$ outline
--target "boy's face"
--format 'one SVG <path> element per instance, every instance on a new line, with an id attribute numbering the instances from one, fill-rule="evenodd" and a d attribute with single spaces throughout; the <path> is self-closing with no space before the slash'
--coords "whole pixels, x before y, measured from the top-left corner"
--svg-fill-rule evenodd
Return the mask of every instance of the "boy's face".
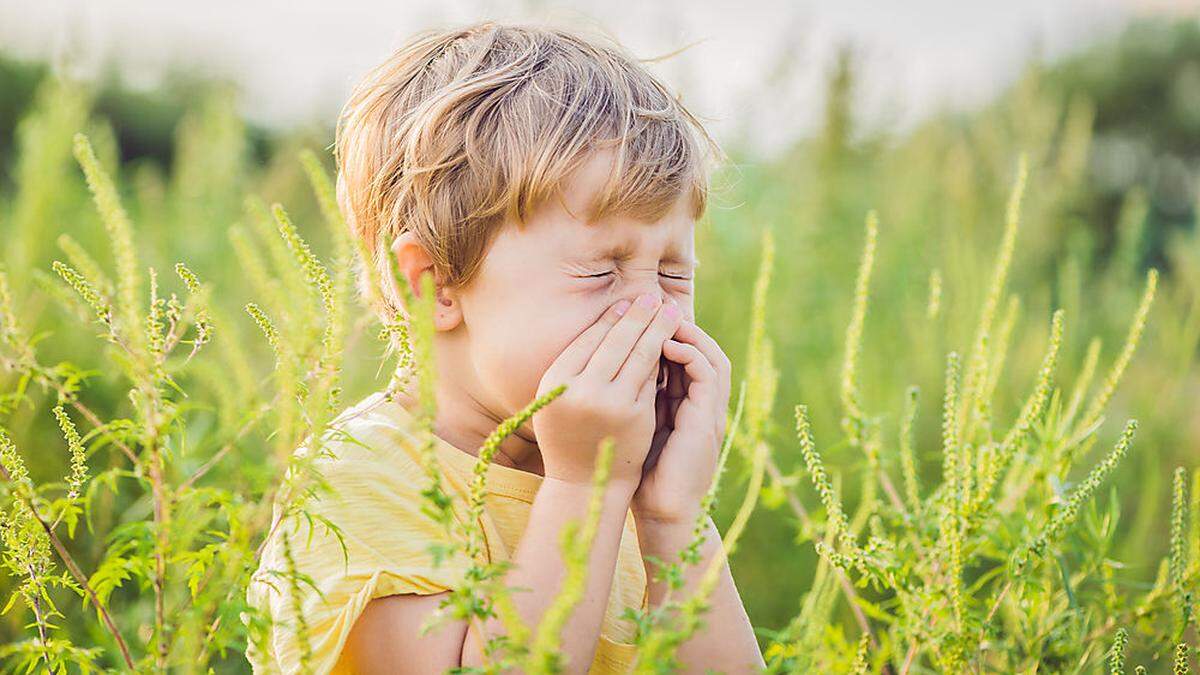
<path id="1" fill-rule="evenodd" d="M 563 185 L 563 199 L 569 211 L 553 198 L 534 211 L 522 230 L 510 222 L 498 233 L 472 282 L 454 293 L 460 303 L 462 340 L 455 352 L 473 362 L 454 365 L 456 373 L 475 376 L 478 400 L 502 418 L 519 410 L 535 398 L 542 375 L 563 349 L 619 299 L 633 300 L 644 293 L 675 299 L 686 319 L 694 319 L 694 221 L 690 216 L 686 198 L 681 198 L 665 217 L 652 223 L 617 215 L 590 224 L 583 221 L 587 204 L 600 190 L 611 168 L 612 151 L 593 154 Z"/>

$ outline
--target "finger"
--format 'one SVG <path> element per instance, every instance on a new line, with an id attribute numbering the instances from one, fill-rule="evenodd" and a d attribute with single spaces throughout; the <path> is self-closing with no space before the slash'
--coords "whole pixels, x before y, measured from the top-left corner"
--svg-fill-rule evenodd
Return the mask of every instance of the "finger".
<path id="1" fill-rule="evenodd" d="M 714 402 L 712 412 L 712 416 L 714 431 L 714 437 L 723 440 L 725 435 L 726 418 L 728 413 L 726 409 L 728 406 L 728 392 L 727 385 L 720 384 L 717 398 Z M 685 381 L 682 388 L 686 390 L 688 387 L 686 375 L 679 378 Z M 718 382 L 722 381 L 719 372 L 717 375 Z M 674 366 L 680 368 L 681 371 L 683 366 Z"/>
<path id="2" fill-rule="evenodd" d="M 628 300 L 621 300 L 608 308 L 604 313 L 569 344 L 559 355 L 551 366 L 558 374 L 567 377 L 579 374 L 586 366 L 589 360 L 604 338 L 622 317 L 618 312 L 622 304 L 627 304 Z"/>
<path id="3" fill-rule="evenodd" d="M 681 321 L 676 334 L 671 336 L 674 340 L 692 345 L 700 351 L 710 362 L 718 373 L 724 371 L 727 375 L 731 365 L 728 358 L 715 340 L 704 331 L 693 321 Z"/>
<path id="4" fill-rule="evenodd" d="M 637 393 L 636 400 L 640 402 L 650 395 L 655 397 L 656 428 L 660 427 L 662 420 L 661 407 L 659 403 L 657 382 L 658 380 L 658 370 L 662 367 L 659 366 L 647 376 L 646 381 Z M 650 391 L 645 390 L 648 384 Z"/>
<path id="5" fill-rule="evenodd" d="M 619 387 L 624 387 L 633 395 L 635 390 L 646 377 L 656 380 L 654 370 L 658 367 L 662 357 L 662 343 L 675 331 L 681 315 L 679 308 L 673 305 L 663 305 L 629 352 L 627 357 L 613 381 Z"/>
<path id="6" fill-rule="evenodd" d="M 671 339 L 667 339 L 663 344 L 663 354 L 684 366 L 684 373 L 690 378 L 687 390 L 687 399 L 702 407 L 715 405 L 716 397 L 719 385 L 718 374 L 701 351 L 692 345 Z"/>
<path id="7" fill-rule="evenodd" d="M 714 436 L 723 440 L 726 421 L 726 417 L 727 411 L 720 409 L 722 406 L 727 407 L 728 397 L 728 393 L 723 387 L 719 387 L 719 392 L 718 397 L 714 403 L 713 416 Z M 673 363 L 671 367 L 678 368 L 681 372 L 676 378 L 681 382 L 680 389 L 686 392 L 689 386 L 688 382 L 689 378 L 683 373 L 683 366 Z M 720 375 L 718 372 L 717 377 L 718 382 L 720 382 Z M 678 399 L 674 407 L 678 408 Z M 672 410 L 672 417 L 676 413 Z"/>
<path id="8" fill-rule="evenodd" d="M 653 375 L 645 379 L 638 391 L 636 396 L 636 400 L 639 404 L 644 402 L 649 398 L 653 397 L 656 393 L 655 382 L 656 384 L 656 379 Z M 656 426 L 657 422 L 658 411 L 656 408 Z"/>
<path id="9" fill-rule="evenodd" d="M 710 362 L 718 376 L 720 393 L 724 401 L 728 401 L 730 389 L 731 371 L 731 362 L 715 340 L 699 327 L 694 321 L 681 321 L 679 328 L 672 338 L 680 342 L 690 344 L 701 352 Z"/>
<path id="10" fill-rule="evenodd" d="M 655 369 L 651 371 L 648 375 L 646 379 L 654 381 L 655 385 L 655 392 L 657 395 L 657 390 L 658 374 L 662 366 L 656 365 Z M 661 358 L 658 362 L 661 363 Z M 639 391 L 640 394 L 640 388 Z"/>
<path id="11" fill-rule="evenodd" d="M 603 338 L 598 346 L 591 355 L 583 371 L 597 378 L 602 382 L 608 382 L 614 379 L 639 339 L 658 314 L 661 299 L 650 294 L 643 294 L 631 305 L 626 313 Z M 640 386 L 641 377 L 634 381 Z"/>

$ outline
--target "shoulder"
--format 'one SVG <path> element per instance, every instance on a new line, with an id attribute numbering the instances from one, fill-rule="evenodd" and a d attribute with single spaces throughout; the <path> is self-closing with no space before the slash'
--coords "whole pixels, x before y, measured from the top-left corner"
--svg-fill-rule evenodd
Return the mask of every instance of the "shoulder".
<path id="1" fill-rule="evenodd" d="M 374 555 L 379 549 L 407 543 L 400 533 L 422 531 L 430 535 L 429 525 L 434 522 L 425 512 L 424 494 L 430 478 L 419 459 L 411 431 L 380 409 L 387 402 L 378 391 L 341 411 L 318 436 L 310 436 L 296 449 L 274 500 L 272 523 L 263 546 L 263 561 L 282 562 L 287 555 L 294 554 L 297 566 L 341 567 L 355 551 L 360 559 Z M 289 553 L 287 539 L 296 544 Z"/>
<path id="2" fill-rule="evenodd" d="M 291 463 L 291 490 L 280 490 L 272 525 L 246 595 L 250 605 L 270 617 L 303 616 L 313 658 L 331 667 L 358 615 L 372 598 L 401 593 L 426 594 L 448 590 L 461 584 L 468 564 L 459 553 L 439 562 L 433 558 L 432 546 L 445 549 L 452 536 L 427 512 L 425 491 L 429 479 L 419 457 L 419 445 L 406 417 L 389 413 L 384 406 L 393 405 L 378 392 L 343 410 L 320 436 L 320 443 L 304 442 Z M 304 650 L 299 632 L 284 625 L 271 625 L 265 657 L 295 666 Z"/>
<path id="3" fill-rule="evenodd" d="M 296 450 L 295 463 L 308 463 L 328 480 L 354 480 L 368 477 L 380 479 L 384 478 L 411 479 L 423 472 L 420 443 L 410 418 L 396 415 L 395 403 L 390 401 L 382 391 L 372 393 L 339 413 L 321 432 L 316 443 L 311 435 Z"/>

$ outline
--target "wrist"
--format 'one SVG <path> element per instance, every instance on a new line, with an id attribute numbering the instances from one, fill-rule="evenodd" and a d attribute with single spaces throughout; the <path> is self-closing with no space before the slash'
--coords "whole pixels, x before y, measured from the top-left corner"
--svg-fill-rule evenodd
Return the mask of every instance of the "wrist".
<path id="1" fill-rule="evenodd" d="M 702 520 L 698 509 L 687 517 L 670 517 L 666 518 L 651 516 L 634 512 L 635 521 L 640 547 L 644 553 L 651 553 L 662 559 L 664 551 L 672 556 L 690 543 L 694 537 L 698 523 L 707 540 L 713 539 L 716 528 L 710 514 L 705 514 Z"/>
<path id="2" fill-rule="evenodd" d="M 563 494 L 575 495 L 584 499 L 589 499 L 594 487 L 591 479 L 570 479 L 546 474 L 543 478 L 541 485 L 542 489 L 549 486 L 552 491 Z M 603 490 L 606 501 L 621 500 L 625 502 L 626 507 L 632 502 L 632 498 L 638 486 L 630 481 L 609 478 Z"/>
<path id="3" fill-rule="evenodd" d="M 686 563 L 683 555 L 696 538 L 696 518 L 688 523 L 675 522 L 637 521 L 639 549 L 645 566 L 647 582 L 647 601 L 650 606 L 661 605 L 670 586 L 669 575 L 665 575 L 663 566 L 683 564 L 682 572 L 686 585 L 694 584 L 713 556 L 718 554 L 722 545 L 719 532 L 710 516 L 706 515 L 701 524 L 700 533 L 702 538 L 695 552 L 698 558 L 689 557 Z"/>
<path id="4" fill-rule="evenodd" d="M 644 523 L 647 528 L 671 530 L 683 528 L 691 530 L 701 517 L 702 509 L 699 503 L 681 511 L 668 513 L 639 509 L 636 501 L 630 506 L 639 525 Z M 711 515 L 704 514 L 705 519 L 711 522 Z"/>

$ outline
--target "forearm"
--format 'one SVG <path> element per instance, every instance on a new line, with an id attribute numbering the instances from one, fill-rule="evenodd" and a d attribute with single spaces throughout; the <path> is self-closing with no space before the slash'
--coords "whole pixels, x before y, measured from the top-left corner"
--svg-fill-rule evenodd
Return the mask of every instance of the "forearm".
<path id="1" fill-rule="evenodd" d="M 526 529 L 512 559 L 513 565 L 505 575 L 504 584 L 512 590 L 510 594 L 513 606 L 534 636 L 545 612 L 561 590 L 566 570 L 560 544 L 561 533 L 566 522 L 574 520 L 583 526 L 591 496 L 591 486 L 570 485 L 551 479 L 544 479 L 532 505 Z M 593 658 L 610 592 L 620 541 L 634 486 L 610 484 L 605 493 L 599 519 L 589 555 L 584 592 L 563 626 L 560 650 L 566 656 L 569 672 L 585 673 Z M 483 664 L 483 647 L 489 636 L 508 634 L 504 624 L 497 616 L 483 624 L 471 622 L 464 641 L 462 666 Z"/>
<path id="2" fill-rule="evenodd" d="M 708 599 L 710 607 L 701 617 L 703 623 L 691 637 L 680 646 L 677 656 L 687 672 L 703 673 L 707 669 L 728 672 L 750 672 L 761 670 L 765 665 L 749 619 L 735 585 L 728 563 L 724 558 L 720 534 L 711 518 L 706 518 L 705 540 L 699 548 L 699 563 L 685 566 L 683 573 L 683 587 L 670 593 L 672 601 L 681 601 L 695 594 L 711 562 L 717 557 L 722 558 L 716 583 Z M 663 523 L 638 519 L 637 524 L 639 544 L 643 557 L 651 555 L 667 563 L 678 562 L 680 552 L 687 547 L 692 538 L 694 520 L 683 523 Z M 661 606 L 669 588 L 667 580 L 653 581 L 656 565 L 646 561 L 649 603 L 652 608 Z M 673 609 L 669 616 L 673 620 L 678 614 Z"/>

